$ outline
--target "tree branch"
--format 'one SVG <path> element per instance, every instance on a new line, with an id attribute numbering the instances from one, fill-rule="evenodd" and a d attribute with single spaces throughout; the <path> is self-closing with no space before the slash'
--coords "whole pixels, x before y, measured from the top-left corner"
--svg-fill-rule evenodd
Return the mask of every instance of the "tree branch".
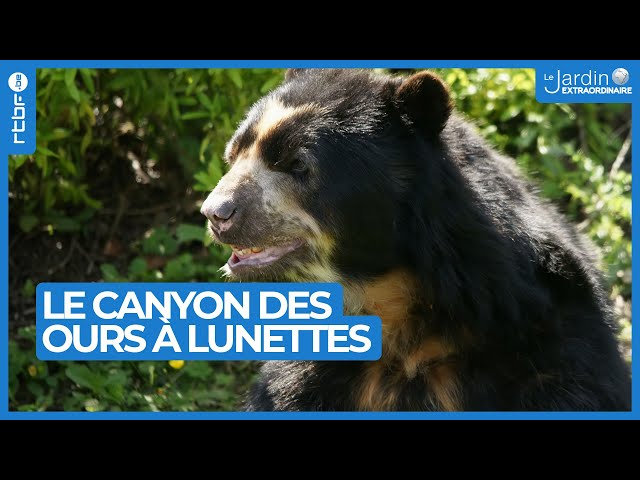
<path id="1" fill-rule="evenodd" d="M 631 146 L 631 130 L 630 130 L 613 164 L 609 173 L 609 179 L 613 178 L 619 170 L 622 165 Z"/>

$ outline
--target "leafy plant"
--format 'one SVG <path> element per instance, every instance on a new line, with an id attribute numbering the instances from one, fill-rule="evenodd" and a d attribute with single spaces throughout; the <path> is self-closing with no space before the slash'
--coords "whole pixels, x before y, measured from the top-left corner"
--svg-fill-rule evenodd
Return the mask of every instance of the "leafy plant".
<path id="1" fill-rule="evenodd" d="M 211 189 L 223 174 L 224 167 L 220 159 L 224 146 L 247 108 L 261 95 L 277 84 L 282 78 L 282 71 L 265 69 L 152 70 L 40 69 L 37 73 L 37 151 L 32 155 L 10 157 L 9 174 L 12 197 L 11 213 L 21 231 L 28 232 L 37 229 L 46 231 L 77 232 L 87 225 L 92 216 L 103 207 L 104 201 L 95 193 L 95 176 L 103 173 L 113 173 L 129 167 L 144 181 L 149 163 L 156 164 L 163 161 L 178 161 L 188 177 L 195 176 L 195 190 L 204 191 Z"/>

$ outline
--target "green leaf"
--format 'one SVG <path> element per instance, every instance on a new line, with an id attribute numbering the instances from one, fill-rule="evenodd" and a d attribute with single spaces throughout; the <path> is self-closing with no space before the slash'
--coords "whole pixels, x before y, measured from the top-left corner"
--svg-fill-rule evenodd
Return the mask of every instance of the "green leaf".
<path id="1" fill-rule="evenodd" d="M 194 262 L 191 254 L 185 253 L 167 262 L 164 272 L 165 276 L 165 281 L 175 281 L 173 282 L 187 281 L 193 279 L 197 273 L 197 266 Z"/>
<path id="2" fill-rule="evenodd" d="M 73 364 L 66 368 L 65 375 L 80 386 L 90 389 L 95 392 L 99 392 L 102 388 L 105 382 L 101 376 L 91 371 L 86 365 L 78 364 Z"/>
<path id="3" fill-rule="evenodd" d="M 260 93 L 264 94 L 266 93 L 272 89 L 282 81 L 283 79 L 281 75 L 277 75 L 276 77 L 275 75 L 269 79 L 265 82 L 263 84 L 260 89 Z"/>
<path id="4" fill-rule="evenodd" d="M 81 156 L 85 154 L 87 149 L 90 145 L 92 140 L 92 129 L 88 128 L 86 132 L 82 139 L 80 147 Z"/>
<path id="5" fill-rule="evenodd" d="M 143 277 L 145 273 L 149 270 L 146 261 L 141 257 L 136 257 L 130 262 L 128 269 L 129 276 L 130 276 L 136 279 Z"/>
<path id="6" fill-rule="evenodd" d="M 76 232 L 82 229 L 81 224 L 74 219 L 69 217 L 55 217 L 51 222 L 53 226 L 56 231 L 65 232 Z"/>
<path id="7" fill-rule="evenodd" d="M 100 269 L 102 273 L 103 279 L 106 282 L 118 282 L 122 280 L 115 266 L 109 263 L 105 263 L 100 265 Z"/>
<path id="8" fill-rule="evenodd" d="M 170 106 L 172 115 L 175 120 L 177 120 L 181 117 L 180 111 L 176 97 L 171 97 L 169 101 Z"/>
<path id="9" fill-rule="evenodd" d="M 169 256 L 175 254 L 178 248 L 178 243 L 174 237 L 170 234 L 166 228 L 162 227 L 159 227 L 152 230 L 151 234 L 142 240 L 142 250 L 144 254 L 159 255 L 164 255 Z"/>
<path id="10" fill-rule="evenodd" d="M 48 170 L 48 163 L 47 156 L 43 155 L 38 155 L 37 153 L 34 157 L 35 162 L 42 172 L 42 174 L 43 178 L 47 178 Z"/>
<path id="11" fill-rule="evenodd" d="M 91 94 L 94 94 L 95 90 L 95 88 L 91 73 L 91 70 L 82 68 L 84 69 L 79 69 L 81 75 L 84 83 L 88 90 Z"/>
<path id="12" fill-rule="evenodd" d="M 14 171 L 20 168 L 25 162 L 29 157 L 26 155 L 15 155 L 10 157 L 9 162 L 10 166 Z"/>
<path id="13" fill-rule="evenodd" d="M 237 88 L 240 89 L 242 88 L 243 82 L 241 74 L 239 69 L 230 69 L 227 71 L 230 78 Z"/>
<path id="14" fill-rule="evenodd" d="M 69 69 L 65 71 L 65 76 L 64 78 L 68 93 L 74 101 L 79 102 L 80 100 L 80 94 L 75 84 L 75 78 L 77 69 Z"/>
<path id="15" fill-rule="evenodd" d="M 210 99 L 207 95 L 202 92 L 197 92 L 196 95 L 200 103 L 209 111 L 213 110 L 213 106 Z"/>
<path id="16" fill-rule="evenodd" d="M 176 233 L 177 239 L 180 244 L 192 241 L 202 242 L 206 235 L 206 230 L 201 225 L 185 224 L 181 224 L 176 228 Z"/>
<path id="17" fill-rule="evenodd" d="M 67 87 L 71 84 L 73 84 L 75 80 L 76 72 L 77 74 L 77 69 L 71 68 L 70 69 L 66 69 L 64 73 L 64 80 Z"/>
<path id="18" fill-rule="evenodd" d="M 190 112 L 183 114 L 181 117 L 182 120 L 190 120 L 197 119 L 208 118 L 210 117 L 210 113 L 206 112 Z"/>
<path id="19" fill-rule="evenodd" d="M 19 225 L 21 229 L 26 233 L 30 232 L 39 222 L 38 218 L 33 215 L 28 214 L 22 215 L 19 219 Z"/>
<path id="20" fill-rule="evenodd" d="M 202 140 L 199 151 L 199 159 L 202 163 L 204 160 L 204 153 L 209 145 L 211 141 L 211 137 L 212 136 L 208 135 Z"/>
<path id="21" fill-rule="evenodd" d="M 64 155 L 65 152 L 61 152 L 64 154 L 59 156 L 58 157 L 59 163 L 61 167 L 63 167 L 66 172 L 75 177 L 77 175 L 77 171 L 76 167 L 73 162 Z"/>
<path id="22" fill-rule="evenodd" d="M 29 277 L 25 282 L 22 289 L 22 292 L 25 297 L 30 298 L 34 296 L 35 292 L 35 286 L 33 282 Z"/>
<path id="23" fill-rule="evenodd" d="M 60 128 L 54 128 L 52 131 L 51 139 L 58 140 L 59 140 L 70 137 L 72 135 L 72 131 L 68 129 Z"/>
<path id="24" fill-rule="evenodd" d="M 213 369 L 209 363 L 200 361 L 196 361 L 194 362 L 186 362 L 185 366 L 183 369 L 184 374 L 189 377 L 196 379 L 203 380 L 210 380 L 213 375 Z"/>
<path id="25" fill-rule="evenodd" d="M 131 88 L 132 84 L 136 82 L 136 80 L 133 76 L 129 75 L 125 75 L 119 74 L 120 75 L 115 75 L 109 83 L 107 87 L 107 91 L 119 90 L 129 88 Z"/>
<path id="26" fill-rule="evenodd" d="M 195 98 L 191 97 L 179 97 L 178 100 L 179 105 L 186 106 L 195 106 L 199 103 L 198 102 Z"/>
<path id="27" fill-rule="evenodd" d="M 119 404 L 125 401 L 125 391 L 124 387 L 122 383 L 111 383 L 105 386 L 105 396 L 111 400 Z"/>
<path id="28" fill-rule="evenodd" d="M 218 385 L 224 386 L 228 386 L 232 384 L 234 380 L 233 376 L 226 373 L 220 372 L 222 373 L 217 373 L 215 376 L 215 383 Z M 189 362 L 192 363 L 201 363 L 199 362 Z"/>
<path id="29" fill-rule="evenodd" d="M 27 388 L 35 397 L 39 397 L 43 396 L 44 392 L 42 385 L 32 382 L 27 383 Z"/>
<path id="30" fill-rule="evenodd" d="M 217 180 L 210 178 L 207 172 L 201 171 L 194 174 L 194 178 L 198 183 L 194 186 L 194 190 L 199 191 L 210 191 L 215 185 Z"/>
<path id="31" fill-rule="evenodd" d="M 60 156 L 48 148 L 43 146 L 37 146 L 36 151 L 37 152 L 42 154 L 46 156 L 51 156 L 57 158 Z"/>

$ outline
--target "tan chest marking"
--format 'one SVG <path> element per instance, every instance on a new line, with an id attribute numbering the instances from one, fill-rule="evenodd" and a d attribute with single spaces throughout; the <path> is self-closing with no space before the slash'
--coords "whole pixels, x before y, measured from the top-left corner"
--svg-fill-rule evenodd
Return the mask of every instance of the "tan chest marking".
<path id="1" fill-rule="evenodd" d="M 378 279 L 364 287 L 363 308 L 365 312 L 381 317 L 383 327 L 383 358 L 366 366 L 361 378 L 361 383 L 356 399 L 357 409 L 365 411 L 386 411 L 395 409 L 404 384 L 418 376 L 423 376 L 424 383 L 428 385 L 431 396 L 424 401 L 431 402 L 436 408 L 446 411 L 461 410 L 460 393 L 455 364 L 442 360 L 454 353 L 454 349 L 439 338 L 431 337 L 419 342 L 416 336 L 421 334 L 416 330 L 410 310 L 414 304 L 418 287 L 417 280 L 406 271 L 396 270 Z"/>
<path id="2" fill-rule="evenodd" d="M 433 394 L 439 405 L 441 410 L 446 411 L 458 411 L 462 410 L 461 394 L 456 371 L 454 364 L 448 363 L 435 366 L 431 369 L 428 376 L 430 388 L 432 389 Z"/>
<path id="3" fill-rule="evenodd" d="M 365 368 L 361 378 L 356 401 L 357 409 L 363 411 L 386 411 L 397 410 L 398 401 L 402 393 L 402 389 L 406 382 L 416 378 L 416 375 L 421 376 L 429 390 L 429 397 L 424 399 L 425 403 L 433 405 L 436 409 L 444 411 L 460 411 L 462 407 L 457 372 L 454 364 L 449 362 L 437 363 L 429 366 L 429 362 L 441 359 L 440 354 L 445 351 L 442 347 L 435 347 L 433 341 L 429 339 L 419 351 L 411 355 L 411 360 L 407 359 L 404 371 L 389 365 L 382 359 L 371 363 Z M 408 366 L 414 370 L 410 374 L 407 370 Z M 436 357 L 429 357 L 432 353 Z"/>
<path id="4" fill-rule="evenodd" d="M 365 369 L 362 377 L 359 391 L 356 400 L 357 409 L 361 411 L 389 411 L 394 410 L 394 406 L 397 401 L 397 390 L 394 385 L 390 383 L 385 373 L 386 366 L 382 360 L 378 360 L 368 365 Z"/>
<path id="5" fill-rule="evenodd" d="M 396 270 L 377 279 L 364 287 L 364 297 L 363 306 L 365 311 L 373 315 L 379 316 L 383 323 L 383 329 L 390 331 L 400 327 L 408 320 L 410 310 L 414 302 L 415 295 L 417 288 L 417 280 L 407 272 L 400 270 Z"/>

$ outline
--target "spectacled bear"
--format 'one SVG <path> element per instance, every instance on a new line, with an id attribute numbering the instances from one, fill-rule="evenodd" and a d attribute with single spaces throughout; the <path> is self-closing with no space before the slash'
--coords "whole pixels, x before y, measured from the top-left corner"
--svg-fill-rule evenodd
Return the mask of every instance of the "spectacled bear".
<path id="1" fill-rule="evenodd" d="M 485 143 L 470 122 L 454 111 L 448 88 L 434 73 L 423 71 L 404 78 L 351 69 L 289 69 L 282 85 L 255 103 L 227 145 L 224 157 L 230 168 L 202 205 L 214 239 L 233 248 L 224 270 L 233 281 L 340 282 L 344 287 L 345 315 L 379 315 L 383 324 L 383 355 L 375 362 L 267 361 L 246 400 L 245 410 L 293 411 L 626 410 L 630 408 L 630 373 L 620 354 L 614 333 L 614 319 L 592 247 L 577 231 L 520 173 L 514 161 Z"/>

